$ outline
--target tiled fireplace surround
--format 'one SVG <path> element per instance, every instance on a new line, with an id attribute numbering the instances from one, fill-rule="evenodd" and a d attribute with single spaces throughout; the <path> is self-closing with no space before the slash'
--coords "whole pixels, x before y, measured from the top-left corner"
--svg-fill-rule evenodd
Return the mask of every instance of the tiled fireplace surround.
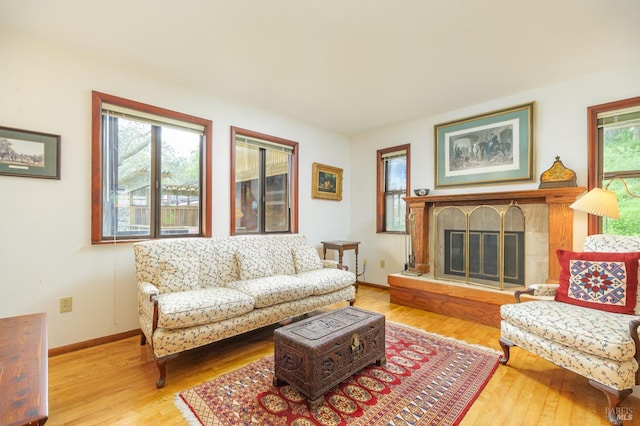
<path id="1" fill-rule="evenodd" d="M 415 258 L 415 267 L 424 274 L 418 278 L 399 274 L 388 275 L 391 302 L 472 320 L 494 326 L 499 326 L 499 305 L 512 302 L 514 296 L 509 292 L 456 285 L 433 279 L 432 269 L 435 255 L 429 251 L 433 246 L 433 208 L 449 206 L 475 206 L 486 205 L 498 207 L 517 203 L 525 215 L 525 284 L 557 282 L 560 269 L 554 252 L 558 249 L 572 249 L 573 233 L 573 211 L 569 207 L 585 190 L 584 186 L 517 191 L 453 195 L 432 195 L 420 197 L 406 197 L 407 207 L 414 217 L 413 247 Z"/>

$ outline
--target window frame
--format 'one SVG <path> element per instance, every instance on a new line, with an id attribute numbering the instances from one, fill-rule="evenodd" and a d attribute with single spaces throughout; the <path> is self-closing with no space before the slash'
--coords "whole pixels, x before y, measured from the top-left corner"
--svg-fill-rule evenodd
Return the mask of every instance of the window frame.
<path id="1" fill-rule="evenodd" d="M 91 188 L 91 244 L 125 243 L 164 238 L 179 238 L 210 237 L 212 211 L 211 204 L 212 172 L 212 121 L 198 117 L 131 100 L 95 91 L 92 91 L 92 152 L 91 165 L 92 169 Z M 204 127 L 204 132 L 203 150 L 201 158 L 201 169 L 200 220 L 200 233 L 184 235 L 178 234 L 136 237 L 113 237 L 103 238 L 103 195 L 102 191 L 103 171 L 103 149 L 104 145 L 102 127 L 102 102 L 165 118 L 199 125 Z"/>
<path id="2" fill-rule="evenodd" d="M 593 106 L 587 107 L 588 152 L 588 191 L 596 187 L 602 187 L 603 176 L 602 163 L 602 152 L 599 139 L 598 130 L 598 115 L 607 112 L 640 106 L 640 97 L 635 97 L 622 100 L 610 102 Z M 602 233 L 602 218 L 594 215 L 588 215 L 588 235 L 590 235 Z"/>
<path id="3" fill-rule="evenodd" d="M 385 176 L 385 164 L 384 155 L 396 151 L 406 151 L 406 181 L 405 196 L 410 196 L 411 153 L 410 144 L 404 144 L 396 146 L 377 150 L 377 164 L 376 171 L 377 175 L 376 202 L 376 232 L 390 234 L 408 234 L 407 220 L 405 216 L 405 231 L 386 231 L 386 215 L 385 192 L 386 185 Z"/>
<path id="4" fill-rule="evenodd" d="M 298 223 L 299 201 L 298 187 L 298 177 L 299 145 L 297 142 L 234 126 L 231 126 L 230 139 L 230 236 L 236 235 L 236 220 L 235 216 L 236 208 L 236 181 L 236 137 L 239 136 L 262 140 L 276 144 L 287 146 L 292 149 L 291 156 L 291 166 L 289 183 L 290 213 L 290 227 L 289 231 L 283 232 L 265 232 L 261 230 L 259 232 L 243 233 L 237 235 L 257 235 L 280 234 L 295 234 L 299 232 Z M 264 211 L 264 200 L 262 200 L 262 211 Z"/>

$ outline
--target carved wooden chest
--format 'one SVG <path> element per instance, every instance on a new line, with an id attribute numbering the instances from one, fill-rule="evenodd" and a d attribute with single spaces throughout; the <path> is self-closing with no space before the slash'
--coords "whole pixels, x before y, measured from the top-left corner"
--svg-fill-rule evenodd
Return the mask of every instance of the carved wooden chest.
<path id="1" fill-rule="evenodd" d="M 385 350 L 385 316 L 353 307 L 345 307 L 309 318 L 275 330 L 274 358 L 275 362 L 274 385 L 278 386 L 286 382 L 306 396 L 309 409 L 314 410 L 322 405 L 324 393 L 375 361 L 378 365 L 386 363 Z"/>

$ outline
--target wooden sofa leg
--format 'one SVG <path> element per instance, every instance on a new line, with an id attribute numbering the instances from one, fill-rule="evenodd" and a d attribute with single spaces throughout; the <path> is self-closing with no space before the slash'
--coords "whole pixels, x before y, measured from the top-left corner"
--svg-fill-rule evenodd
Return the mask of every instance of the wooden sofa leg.
<path id="1" fill-rule="evenodd" d="M 355 304 L 356 299 L 354 298 L 355 299 L 351 299 L 348 301 L 350 306 L 354 306 Z"/>
<path id="2" fill-rule="evenodd" d="M 628 395 L 632 394 L 633 389 L 616 390 L 593 380 L 589 380 L 589 383 L 596 388 L 600 390 L 606 395 L 608 402 L 607 416 L 610 423 L 615 426 L 622 426 L 623 424 L 619 416 L 620 409 L 620 405 Z"/>
<path id="3" fill-rule="evenodd" d="M 141 331 L 140 341 L 140 345 L 143 346 L 145 345 L 147 340 L 146 341 L 146 336 L 143 331 L 142 333 Z"/>
<path id="4" fill-rule="evenodd" d="M 282 320 L 278 322 L 279 325 L 284 327 L 292 323 L 294 319 L 292 318 L 289 318 Z"/>
<path id="5" fill-rule="evenodd" d="M 176 354 L 171 355 L 159 358 L 156 358 L 156 364 L 159 371 L 160 376 L 156 383 L 156 387 L 159 389 L 165 385 L 166 379 L 166 365 L 169 360 L 178 356 Z"/>
<path id="6" fill-rule="evenodd" d="M 515 346 L 516 346 L 514 343 L 502 337 L 499 340 L 500 345 L 504 353 L 504 356 L 499 359 L 500 364 L 505 365 L 506 365 L 509 360 L 510 356 L 510 347 Z"/>

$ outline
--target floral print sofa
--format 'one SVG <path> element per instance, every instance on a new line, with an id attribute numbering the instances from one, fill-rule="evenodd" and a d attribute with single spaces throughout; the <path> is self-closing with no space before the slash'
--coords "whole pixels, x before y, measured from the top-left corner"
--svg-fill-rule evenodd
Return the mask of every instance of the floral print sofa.
<path id="1" fill-rule="evenodd" d="M 619 404 L 632 392 L 635 385 L 640 383 L 639 367 L 640 345 L 638 334 L 640 323 L 640 290 L 632 298 L 635 305 L 630 313 L 616 313 L 555 300 L 561 284 L 538 284 L 529 286 L 528 291 L 516 292 L 517 303 L 501 306 L 501 333 L 500 344 L 504 352 L 501 364 L 507 364 L 511 346 L 519 346 L 561 367 L 565 368 L 589 379 L 590 384 L 604 392 L 607 397 L 609 405 L 607 412 L 610 423 L 616 425 L 622 424 Z M 583 254 L 587 257 L 594 253 L 627 253 L 631 257 L 640 252 L 640 237 L 628 237 L 601 235 L 587 236 Z M 534 296 L 542 296 L 538 299 L 520 303 L 520 296 L 525 293 Z M 573 263 L 569 267 L 572 278 L 581 267 Z M 637 278 L 638 258 L 632 263 L 637 270 L 628 272 Z"/>
<path id="2" fill-rule="evenodd" d="M 167 361 L 181 352 L 289 319 L 332 304 L 347 301 L 352 305 L 355 301 L 355 274 L 339 268 L 336 261 L 321 260 L 316 249 L 308 245 L 304 236 L 296 234 L 235 236 L 225 237 L 165 239 L 140 242 L 133 245 L 138 285 L 138 305 L 142 344 L 149 342 L 153 350 L 160 376 L 156 384 L 158 388 L 165 385 Z"/>

